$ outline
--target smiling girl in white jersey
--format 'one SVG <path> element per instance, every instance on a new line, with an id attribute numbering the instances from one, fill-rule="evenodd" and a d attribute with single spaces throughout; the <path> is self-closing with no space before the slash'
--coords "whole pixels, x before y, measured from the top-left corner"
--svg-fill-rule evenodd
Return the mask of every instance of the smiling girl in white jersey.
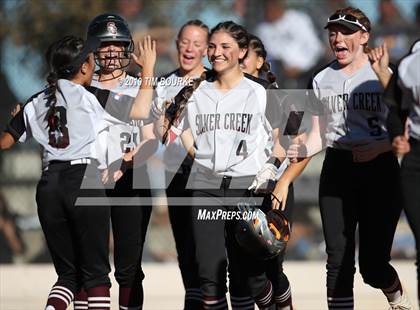
<path id="1" fill-rule="evenodd" d="M 182 132 L 181 136 L 184 145 L 194 159 L 194 163 L 189 183 L 193 196 L 193 220 L 194 238 L 196 242 L 196 253 L 205 309 L 226 309 L 226 247 L 229 261 L 228 269 L 230 275 L 230 294 L 235 296 L 235 309 L 253 309 L 253 301 L 247 297 L 251 295 L 261 308 L 271 304 L 272 291 L 271 284 L 248 274 L 249 261 L 255 262 L 253 258 L 241 259 L 246 254 L 236 241 L 234 230 L 236 222 L 222 217 L 208 221 L 201 219 L 200 214 L 221 211 L 233 211 L 244 197 L 249 197 L 250 193 L 247 189 L 253 182 L 255 176 L 269 159 L 271 148 L 269 136 L 271 132 L 265 118 L 266 96 L 265 88 L 258 83 L 244 76 L 239 65 L 246 55 L 248 43 L 248 34 L 243 27 L 233 22 L 222 22 L 212 29 L 209 42 L 208 56 L 214 70 L 205 73 L 189 87 L 184 88 L 177 96 L 175 102 L 182 106 L 186 103 L 186 111 L 176 129 Z M 281 162 L 273 158 L 272 161 L 276 163 L 275 170 Z"/>

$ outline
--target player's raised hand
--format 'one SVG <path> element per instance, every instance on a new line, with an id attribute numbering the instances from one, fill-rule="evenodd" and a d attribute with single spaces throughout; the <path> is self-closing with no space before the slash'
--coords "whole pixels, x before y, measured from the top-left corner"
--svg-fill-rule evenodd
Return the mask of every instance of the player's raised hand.
<path id="1" fill-rule="evenodd" d="M 134 53 L 132 55 L 133 59 L 142 69 L 144 73 L 149 74 L 153 73 L 153 71 L 156 61 L 156 41 L 151 39 L 150 35 L 148 35 L 143 38 L 143 40 L 138 42 L 139 54 L 137 57 Z"/>
<path id="2" fill-rule="evenodd" d="M 368 52 L 368 56 L 371 63 L 372 68 L 375 72 L 379 72 L 383 70 L 388 70 L 389 64 L 389 56 L 388 49 L 386 45 L 386 43 L 384 43 L 384 44 L 380 46 L 375 48 L 371 48 Z"/>
<path id="3" fill-rule="evenodd" d="M 389 70 L 389 54 L 388 49 L 385 42 L 384 44 L 378 47 L 368 49 L 367 55 L 368 55 L 372 68 L 378 77 L 385 89 L 388 84 L 392 74 Z"/>

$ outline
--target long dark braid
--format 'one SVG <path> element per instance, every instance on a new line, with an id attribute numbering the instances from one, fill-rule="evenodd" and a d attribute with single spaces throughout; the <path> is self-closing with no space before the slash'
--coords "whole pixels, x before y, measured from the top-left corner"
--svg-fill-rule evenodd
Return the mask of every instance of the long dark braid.
<path id="1" fill-rule="evenodd" d="M 72 79 L 79 71 L 80 67 L 74 67 L 70 64 L 78 57 L 84 46 L 84 42 L 82 39 L 71 36 L 66 36 L 50 45 L 46 53 L 46 60 L 50 68 L 50 71 L 47 77 L 48 87 L 46 91 L 48 111 L 46 115 L 46 119 L 48 124 L 50 136 L 50 140 L 49 144 L 59 148 L 63 148 L 67 147 L 69 143 L 68 134 L 64 134 L 58 140 L 53 134 L 58 131 L 60 132 L 68 129 L 61 123 L 60 114 L 56 105 L 57 102 L 56 93 L 61 91 L 58 85 L 58 79 Z"/>
<path id="2" fill-rule="evenodd" d="M 162 142 L 164 145 L 167 141 L 167 139 L 170 129 L 174 123 L 178 120 L 186 106 L 188 101 L 191 97 L 194 91 L 198 88 L 202 81 L 211 79 L 215 77 L 215 72 L 211 70 L 202 73 L 200 77 L 193 80 L 190 85 L 185 86 L 171 101 L 167 101 L 165 104 L 166 107 L 165 116 L 163 127 L 164 132 L 162 138 Z"/>
<path id="3" fill-rule="evenodd" d="M 266 74 L 266 78 L 271 84 L 275 83 L 277 78 L 276 78 L 275 74 L 271 71 L 271 67 L 270 63 L 266 60 L 267 56 L 267 52 L 261 40 L 256 36 L 252 34 L 249 34 L 249 48 L 253 50 L 257 55 L 258 56 L 263 58 L 264 62 L 260 69 L 258 69 L 259 74 L 264 73 Z"/>

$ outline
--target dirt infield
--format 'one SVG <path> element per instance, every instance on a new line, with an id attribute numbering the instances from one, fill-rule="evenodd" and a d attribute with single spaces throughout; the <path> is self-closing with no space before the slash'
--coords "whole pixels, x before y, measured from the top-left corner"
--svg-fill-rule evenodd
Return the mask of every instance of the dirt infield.
<path id="1" fill-rule="evenodd" d="M 56 277 L 52 265 L 0 265 L 0 310 L 39 310 L 43 308 L 50 287 L 54 282 Z M 183 288 L 177 265 L 173 263 L 169 264 L 145 263 L 144 270 L 146 275 L 145 284 L 145 299 L 144 310 L 177 310 L 182 309 L 183 299 Z M 300 310 L 311 309 L 315 310 L 326 309 L 325 286 L 325 262 L 285 262 L 285 270 L 292 285 L 293 297 L 296 309 Z M 355 284 L 355 308 L 366 310 L 387 309 L 387 304 L 382 293 L 362 283 L 361 277 L 357 273 Z M 416 278 L 414 262 L 398 261 L 393 264 L 399 273 L 412 301 L 416 300 L 415 288 L 416 284 Z M 118 309 L 117 300 L 117 286 L 114 280 L 112 290 L 112 309 Z"/>

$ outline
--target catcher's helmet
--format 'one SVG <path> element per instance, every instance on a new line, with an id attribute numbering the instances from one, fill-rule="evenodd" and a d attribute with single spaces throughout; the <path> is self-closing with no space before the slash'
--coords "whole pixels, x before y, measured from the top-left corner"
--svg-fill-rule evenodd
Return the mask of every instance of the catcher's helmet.
<path id="1" fill-rule="evenodd" d="M 95 37 L 100 40 L 101 44 L 111 42 L 121 42 L 124 46 L 124 50 L 122 54 L 117 56 L 113 55 L 112 58 L 118 58 L 121 64 L 120 68 L 127 67 L 131 58 L 131 54 L 134 50 L 134 45 L 131 34 L 127 22 L 123 18 L 118 15 L 110 13 L 106 13 L 97 16 L 89 23 L 87 31 L 87 37 Z M 104 55 L 98 55 L 100 53 L 97 53 L 97 63 L 100 67 L 105 67 L 98 62 L 98 58 L 105 58 L 107 55 L 110 59 L 112 57 L 106 54 L 110 52 L 104 52 L 103 51 Z"/>
<path id="2" fill-rule="evenodd" d="M 243 214 L 245 210 L 248 214 L 252 213 L 255 217 L 247 217 L 250 219 L 242 219 L 238 221 L 235 227 L 235 237 L 239 245 L 245 250 L 257 258 L 267 260 L 275 257 L 278 255 L 285 249 L 290 236 L 290 231 L 289 222 L 281 210 L 270 210 L 266 214 L 259 208 L 245 204 L 241 204 L 237 207 Z"/>

